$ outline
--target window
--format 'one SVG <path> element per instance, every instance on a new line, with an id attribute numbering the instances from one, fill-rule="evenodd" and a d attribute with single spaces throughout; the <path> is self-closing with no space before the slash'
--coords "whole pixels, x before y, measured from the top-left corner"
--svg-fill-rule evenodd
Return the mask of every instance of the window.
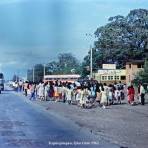
<path id="1" fill-rule="evenodd" d="M 119 76 L 116 76 L 116 79 L 119 80 Z"/>
<path id="2" fill-rule="evenodd" d="M 107 76 L 102 76 L 102 80 L 107 80 Z"/>
<path id="3" fill-rule="evenodd" d="M 108 76 L 108 80 L 111 80 L 111 78 L 112 77 Z"/>
<path id="4" fill-rule="evenodd" d="M 142 64 L 138 64 L 137 67 L 138 68 L 143 68 L 143 65 Z"/>
<path id="5" fill-rule="evenodd" d="M 119 76 L 115 76 L 115 80 L 119 80 Z"/>
<path id="6" fill-rule="evenodd" d="M 111 80 L 113 80 L 113 76 L 111 76 Z"/>
<path id="7" fill-rule="evenodd" d="M 126 76 L 121 76 L 121 80 L 126 80 Z"/>

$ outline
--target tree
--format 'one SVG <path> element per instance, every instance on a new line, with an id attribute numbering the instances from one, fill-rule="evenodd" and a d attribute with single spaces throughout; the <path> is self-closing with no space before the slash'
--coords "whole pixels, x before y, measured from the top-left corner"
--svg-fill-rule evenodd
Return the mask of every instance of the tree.
<path id="1" fill-rule="evenodd" d="M 148 37 L 148 10 L 144 9 L 137 9 L 130 11 L 130 12 L 126 17 L 119 15 L 112 17 L 109 18 L 109 23 L 108 23 L 104 26 L 97 28 L 98 29 L 94 33 L 97 39 L 94 43 L 94 46 L 95 50 L 93 57 L 94 61 L 94 64 L 101 68 L 102 64 L 105 63 L 116 63 L 118 68 L 122 68 L 129 59 L 137 59 L 141 60 L 145 58 L 145 54 L 144 48 L 146 44 Z M 88 63 L 89 59 L 87 57 L 85 58 L 84 59 L 84 63 Z"/>
<path id="2" fill-rule="evenodd" d="M 81 72 L 81 65 L 77 59 L 70 53 L 61 53 L 63 54 L 59 54 L 58 59 L 57 61 L 53 61 L 48 63 L 48 64 L 45 65 L 45 73 L 46 75 L 57 74 L 80 74 Z M 39 82 L 43 80 L 44 72 L 44 66 L 41 64 L 36 64 L 34 67 L 34 80 L 35 82 Z M 27 77 L 28 81 L 33 81 L 33 69 L 28 69 L 27 72 Z"/>
<path id="3" fill-rule="evenodd" d="M 77 71 L 79 66 L 79 63 L 77 59 L 70 53 L 61 53 L 63 54 L 59 54 L 58 58 L 59 70 L 61 73 L 66 74 L 71 73 L 71 70 L 74 69 Z"/>
<path id="4" fill-rule="evenodd" d="M 55 61 L 51 61 L 53 62 L 49 62 L 46 66 L 45 70 L 46 72 L 45 73 L 49 75 L 54 74 L 56 74 L 58 71 L 58 63 Z"/>
<path id="5" fill-rule="evenodd" d="M 148 60 L 145 60 L 144 69 L 145 70 L 140 71 L 137 75 L 135 81 L 136 82 L 148 83 Z"/>
<path id="6" fill-rule="evenodd" d="M 70 53 L 63 53 L 58 55 L 58 59 L 57 62 L 53 61 L 47 64 L 47 68 L 46 69 L 47 74 L 65 74 L 76 73 L 80 73 L 81 69 L 81 66 L 77 59 Z"/>
<path id="7" fill-rule="evenodd" d="M 116 62 L 118 67 L 122 67 L 129 58 L 132 59 L 142 59 L 144 55 L 144 47 L 146 43 L 146 39 L 148 38 L 148 10 L 142 9 L 136 9 L 131 11 L 130 12 L 126 17 L 124 17 L 119 15 L 114 17 L 110 17 L 109 19 L 110 23 L 109 23 L 103 27 L 98 28 L 95 33 L 95 34 L 99 40 L 95 42 L 95 45 L 96 49 L 101 50 L 104 54 L 106 62 Z"/>

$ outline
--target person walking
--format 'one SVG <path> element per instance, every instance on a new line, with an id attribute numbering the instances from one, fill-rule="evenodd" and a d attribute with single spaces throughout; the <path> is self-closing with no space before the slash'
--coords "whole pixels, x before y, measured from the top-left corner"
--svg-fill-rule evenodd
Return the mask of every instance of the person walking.
<path id="1" fill-rule="evenodd" d="M 145 105 L 145 94 L 146 92 L 142 83 L 140 83 L 140 91 L 141 103 L 143 105 Z"/>
<path id="2" fill-rule="evenodd" d="M 100 105 L 101 97 L 101 92 L 99 88 L 96 90 L 96 103 L 97 101 Z"/>
<path id="3" fill-rule="evenodd" d="M 56 82 L 54 86 L 54 98 L 55 102 L 58 102 L 59 97 L 58 90 L 58 83 Z"/>
<path id="4" fill-rule="evenodd" d="M 81 86 L 79 86 L 78 88 L 77 86 L 76 93 L 76 99 L 77 105 L 80 105 L 81 94 L 82 94 Z"/>
<path id="5" fill-rule="evenodd" d="M 24 83 L 24 93 L 26 97 L 28 93 L 28 91 L 29 85 L 27 81 Z"/>
<path id="6" fill-rule="evenodd" d="M 16 80 L 15 84 L 14 88 L 15 86 L 15 91 L 18 92 L 19 88 L 18 82 Z"/>
<path id="7" fill-rule="evenodd" d="M 101 97 L 101 92 L 99 83 L 97 81 L 96 86 L 96 103 L 97 101 L 100 105 Z"/>
<path id="8" fill-rule="evenodd" d="M 21 79 L 18 83 L 19 87 L 19 90 L 21 93 L 23 85 L 23 81 Z"/>
<path id="9" fill-rule="evenodd" d="M 109 96 L 108 98 L 109 92 L 109 88 L 105 82 L 103 85 L 103 86 L 105 93 L 106 91 L 107 101 L 107 105 L 109 105 Z"/>
<path id="10" fill-rule="evenodd" d="M 110 86 L 108 96 L 108 100 L 109 102 L 108 101 L 109 105 L 112 105 L 113 103 L 113 90 Z"/>
<path id="11" fill-rule="evenodd" d="M 103 86 L 102 85 L 101 92 L 101 102 L 100 103 L 102 104 L 102 108 L 104 108 L 105 110 L 107 103 L 107 92 L 105 90 Z"/>
<path id="12" fill-rule="evenodd" d="M 133 86 L 134 85 L 132 85 L 128 87 L 128 103 L 132 105 L 133 105 L 134 102 L 135 90 Z"/>
<path id="13" fill-rule="evenodd" d="M 85 107 L 84 96 L 84 86 L 81 86 L 81 89 L 79 93 L 80 97 L 79 95 L 80 99 L 79 104 L 81 108 L 84 108 Z"/>
<path id="14" fill-rule="evenodd" d="M 31 95 L 29 99 L 32 100 L 32 97 L 34 101 L 35 99 L 35 84 L 33 83 L 30 88 Z"/>
<path id="15" fill-rule="evenodd" d="M 66 99 L 69 105 L 70 103 L 71 105 L 72 95 L 72 90 L 69 84 L 66 89 Z"/>
<path id="16" fill-rule="evenodd" d="M 52 99 L 53 101 L 54 93 L 54 89 L 53 82 L 50 82 L 49 90 L 49 94 L 48 95 L 51 101 Z"/>
<path id="17" fill-rule="evenodd" d="M 42 102 L 44 99 L 44 86 L 43 82 L 40 82 L 39 86 L 38 87 L 38 92 L 39 98 Z"/>
<path id="18" fill-rule="evenodd" d="M 50 87 L 49 83 L 45 83 L 45 90 L 44 88 L 45 94 L 44 93 L 45 99 L 45 101 L 47 101 L 49 96 L 49 91 Z"/>
<path id="19" fill-rule="evenodd" d="M 115 94 L 114 92 L 115 98 L 115 99 L 117 102 L 118 103 L 122 104 L 121 103 L 121 93 L 120 88 L 116 88 L 118 89 L 115 89 Z"/>

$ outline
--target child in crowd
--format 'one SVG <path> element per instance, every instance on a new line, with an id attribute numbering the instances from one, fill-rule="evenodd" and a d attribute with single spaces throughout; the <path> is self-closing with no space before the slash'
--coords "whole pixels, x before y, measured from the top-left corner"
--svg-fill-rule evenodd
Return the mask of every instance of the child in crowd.
<path id="1" fill-rule="evenodd" d="M 109 105 L 113 104 L 113 91 L 110 87 L 108 95 L 109 102 Z"/>

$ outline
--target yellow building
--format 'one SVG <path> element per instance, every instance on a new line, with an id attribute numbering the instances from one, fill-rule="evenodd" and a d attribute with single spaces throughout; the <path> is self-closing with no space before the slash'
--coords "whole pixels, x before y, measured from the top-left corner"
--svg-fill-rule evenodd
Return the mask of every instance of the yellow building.
<path id="1" fill-rule="evenodd" d="M 108 64 L 108 66 L 105 65 L 105 68 L 103 65 L 103 69 L 98 70 L 98 72 L 96 73 L 94 73 L 94 79 L 101 83 L 105 83 L 109 84 L 118 83 L 120 80 L 122 83 L 126 83 L 126 70 L 124 69 L 116 69 L 116 68 L 115 64 Z M 112 67 L 112 69 L 108 69 L 110 68 Z"/>
<path id="2" fill-rule="evenodd" d="M 142 60 L 134 60 L 136 61 L 127 62 L 126 65 L 126 84 L 127 84 L 131 83 L 134 79 L 136 75 L 139 71 L 143 70 L 144 65 L 144 61 Z"/>
<path id="3" fill-rule="evenodd" d="M 114 83 L 116 82 L 117 84 L 120 80 L 123 83 L 130 84 L 132 82 L 139 71 L 143 70 L 144 65 L 144 61 L 142 60 L 136 60 L 134 61 L 134 60 L 126 63 L 126 69 L 116 69 L 116 66 L 113 64 L 103 64 L 103 65 L 102 69 L 98 70 L 98 72 L 96 73 L 94 73 L 94 79 L 95 79 L 100 82 L 103 83 L 108 83 L 106 84 Z M 110 69 L 111 68 L 113 69 Z"/>

